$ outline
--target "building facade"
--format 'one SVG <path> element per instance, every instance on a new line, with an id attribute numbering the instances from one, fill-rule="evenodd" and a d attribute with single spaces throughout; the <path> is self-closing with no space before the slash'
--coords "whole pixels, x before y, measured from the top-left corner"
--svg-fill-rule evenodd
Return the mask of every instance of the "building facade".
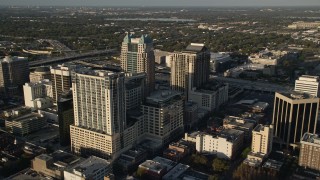
<path id="1" fill-rule="evenodd" d="M 319 94 L 320 90 L 319 85 L 320 81 L 319 80 L 319 76 L 313 76 L 303 75 L 300 77 L 295 82 L 295 91 L 296 91 L 309 94 L 316 97 L 319 97 Z"/>
<path id="2" fill-rule="evenodd" d="M 87 154 L 112 158 L 118 154 L 122 148 L 121 144 L 123 137 L 123 133 L 126 126 L 125 92 L 125 77 L 124 73 L 119 73 L 108 71 L 96 71 L 83 69 L 72 73 L 72 78 L 74 109 L 74 115 L 75 121 L 74 125 L 70 126 L 72 151 L 76 153 Z"/>
<path id="3" fill-rule="evenodd" d="M 290 94 L 284 94 L 276 93 L 274 102 L 273 119 L 274 135 L 276 138 L 277 142 L 286 145 L 287 147 L 290 146 L 297 147 L 296 143 L 300 142 L 301 137 L 302 138 L 303 134 L 307 132 L 314 133 L 316 132 L 319 104 L 319 98 L 306 94 L 296 93 L 298 92 L 293 92 Z"/>
<path id="4" fill-rule="evenodd" d="M 156 139 L 165 144 L 169 143 L 172 139 L 178 135 L 183 133 L 184 128 L 183 119 L 183 100 L 180 92 L 172 91 L 168 90 L 166 91 L 157 91 L 151 94 L 151 96 L 147 97 L 146 102 L 142 106 L 142 112 L 144 116 L 144 123 L 145 131 L 146 135 L 150 136 L 154 139 Z"/>
<path id="5" fill-rule="evenodd" d="M 142 72 L 146 73 L 146 93 L 148 94 L 154 90 L 155 76 L 155 58 L 153 48 L 153 44 L 152 40 L 149 36 L 145 35 L 143 35 L 139 38 L 134 38 L 131 34 L 127 34 L 124 39 L 122 43 L 121 52 L 121 67 L 124 72 L 131 73 L 142 73 Z"/>
<path id="6" fill-rule="evenodd" d="M 227 130 L 223 130 L 220 134 L 216 135 L 214 135 L 203 133 L 197 133 L 195 139 L 190 133 L 191 137 L 190 138 L 188 134 L 187 133 L 185 139 L 188 141 L 194 142 L 194 140 L 196 144 L 196 148 L 197 152 L 202 153 L 206 153 L 215 154 L 220 158 L 229 159 L 233 159 L 240 151 L 243 145 L 244 135 L 242 131 L 231 129 Z"/>
<path id="7" fill-rule="evenodd" d="M 72 86 L 71 79 L 71 70 L 75 67 L 60 65 L 59 66 L 52 68 L 51 69 L 51 76 L 53 95 L 53 99 L 54 103 L 57 103 L 59 97 L 63 92 L 68 91 L 70 90 Z"/>
<path id="8" fill-rule="evenodd" d="M 320 171 L 320 138 L 318 135 L 309 133 L 305 133 L 300 142 L 300 149 L 299 162 L 299 166 L 312 169 L 319 171 Z"/>
<path id="9" fill-rule="evenodd" d="M 209 77 L 210 69 L 210 51 L 206 48 L 204 44 L 191 43 L 186 49 L 185 51 L 172 54 L 170 57 L 171 59 L 171 74 L 170 85 L 172 90 L 183 92 L 186 97 L 188 97 L 188 92 L 194 88 L 199 87 L 208 81 Z"/>
<path id="10" fill-rule="evenodd" d="M 52 93 L 52 88 L 51 90 L 52 85 L 50 81 L 46 79 L 41 81 L 35 82 L 25 83 L 25 85 L 23 87 L 24 96 L 25 106 L 28 107 L 36 109 L 42 108 L 38 106 L 37 102 L 42 100 L 39 99 L 43 99 L 47 97 L 50 97 Z M 48 105 L 41 106 L 44 107 L 49 107 L 53 105 L 52 102 L 52 100 L 50 98 Z"/>
<path id="11" fill-rule="evenodd" d="M 50 68 L 48 67 L 40 67 L 36 69 L 35 70 L 34 72 L 30 72 L 29 78 L 30 76 L 30 82 L 37 82 L 41 81 L 45 79 L 49 79 L 50 81 L 51 77 Z"/>
<path id="12" fill-rule="evenodd" d="M 58 111 L 59 130 L 60 144 L 60 145 L 65 146 L 70 145 L 70 125 L 74 124 L 74 115 L 73 102 L 72 93 L 67 94 L 63 95 L 59 98 L 57 105 Z"/>
<path id="13" fill-rule="evenodd" d="M 6 56 L 6 57 L 0 60 L 0 93 L 7 95 L 14 95 L 22 91 L 22 86 L 27 82 L 29 82 L 29 66 L 28 59 L 23 57 L 16 57 Z"/>

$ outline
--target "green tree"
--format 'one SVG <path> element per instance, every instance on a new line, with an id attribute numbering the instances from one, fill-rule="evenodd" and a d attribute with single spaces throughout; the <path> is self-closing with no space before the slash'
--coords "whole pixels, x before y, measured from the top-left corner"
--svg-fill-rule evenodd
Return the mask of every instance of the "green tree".
<path id="1" fill-rule="evenodd" d="M 221 172 L 225 171 L 229 169 L 229 163 L 227 161 L 217 158 L 215 159 L 214 159 L 212 163 L 212 167 L 214 171 Z"/>

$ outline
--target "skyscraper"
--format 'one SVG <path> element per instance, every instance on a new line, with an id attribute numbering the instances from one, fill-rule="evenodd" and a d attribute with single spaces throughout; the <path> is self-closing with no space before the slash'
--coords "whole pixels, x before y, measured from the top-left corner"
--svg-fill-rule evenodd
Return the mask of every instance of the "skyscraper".
<path id="1" fill-rule="evenodd" d="M 170 84 L 172 90 L 176 90 L 184 93 L 187 98 L 189 91 L 199 87 L 208 81 L 209 77 L 210 69 L 210 51 L 206 48 L 204 44 L 191 43 L 183 52 L 175 53 L 171 56 L 171 77 Z"/>
<path id="2" fill-rule="evenodd" d="M 53 95 L 53 102 L 57 104 L 58 98 L 64 91 L 69 91 L 71 87 L 71 70 L 75 68 L 74 67 L 62 65 L 59 65 L 59 66 L 52 68 L 51 69 L 51 76 Z"/>
<path id="3" fill-rule="evenodd" d="M 70 126 L 71 140 L 71 147 L 73 152 L 89 155 L 95 155 L 107 158 L 113 158 L 123 148 L 122 141 L 122 134 L 125 128 L 126 124 L 125 95 L 125 74 L 108 71 L 97 71 L 82 69 L 72 73 L 72 85 L 73 89 L 74 111 L 75 122 L 74 125 Z"/>
<path id="4" fill-rule="evenodd" d="M 302 93 L 307 93 L 313 96 L 319 97 L 320 88 L 319 87 L 320 83 L 319 76 L 313 76 L 303 75 L 300 77 L 295 82 L 295 91 L 304 92 Z"/>
<path id="5" fill-rule="evenodd" d="M 145 82 L 146 78 L 145 73 L 126 73 L 125 83 L 125 87 L 126 105 L 126 110 L 139 109 L 145 97 L 144 91 L 145 86 Z"/>
<path id="6" fill-rule="evenodd" d="M 59 98 L 57 103 L 58 111 L 59 125 L 59 129 L 60 145 L 65 146 L 70 145 L 70 125 L 74 124 L 74 115 L 73 102 L 72 93 L 70 90 L 69 92 L 62 94 Z"/>
<path id="7" fill-rule="evenodd" d="M 302 138 L 303 134 L 307 132 L 312 133 L 316 132 L 318 114 L 319 104 L 319 98 L 307 94 L 303 94 L 296 92 L 285 94 L 276 93 L 275 95 L 273 115 L 273 119 L 274 135 L 279 143 L 284 144 L 288 147 L 290 146 L 297 147 L 296 143 L 300 142 L 301 137 Z"/>
<path id="8" fill-rule="evenodd" d="M 1 60 L 0 61 L 0 93 L 4 93 L 7 95 L 13 95 L 19 92 L 22 92 L 22 86 L 27 82 L 29 82 L 29 67 L 27 58 L 21 57 L 15 57 L 7 56 Z"/>
<path id="9" fill-rule="evenodd" d="M 149 36 L 145 35 L 143 35 L 139 38 L 134 38 L 131 34 L 127 34 L 124 39 L 122 43 L 121 54 L 121 66 L 124 72 L 133 73 L 138 73 L 145 72 L 146 74 L 146 93 L 148 94 L 154 90 L 155 72 L 155 59 L 153 49 L 153 44 L 152 40 Z"/>

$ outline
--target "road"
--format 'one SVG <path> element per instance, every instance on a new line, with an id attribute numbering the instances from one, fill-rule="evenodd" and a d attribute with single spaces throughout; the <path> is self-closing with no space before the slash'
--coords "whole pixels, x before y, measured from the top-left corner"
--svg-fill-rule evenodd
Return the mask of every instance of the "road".
<path id="1" fill-rule="evenodd" d="M 216 76 L 215 77 L 211 77 L 209 78 L 214 79 L 228 83 L 231 85 L 238 87 L 243 88 L 246 90 L 251 90 L 269 92 L 288 92 L 292 90 L 292 87 L 288 86 L 284 86 L 276 84 L 274 84 L 266 82 L 257 81 L 253 81 L 238 79 L 224 77 L 220 77 Z"/>
<path id="2" fill-rule="evenodd" d="M 59 63 L 71 60 L 75 60 L 87 57 L 91 57 L 100 55 L 113 53 L 117 50 L 113 49 L 108 49 L 110 50 L 98 50 L 86 53 L 74 55 L 71 55 L 63 57 L 59 57 L 46 59 L 29 62 L 29 67 L 35 67 L 43 65 L 47 65 L 57 63 Z"/>

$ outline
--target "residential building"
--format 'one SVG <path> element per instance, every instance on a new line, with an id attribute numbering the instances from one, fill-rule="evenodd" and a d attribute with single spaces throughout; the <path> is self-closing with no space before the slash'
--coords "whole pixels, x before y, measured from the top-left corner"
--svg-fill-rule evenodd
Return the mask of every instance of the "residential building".
<path id="1" fill-rule="evenodd" d="M 196 149 L 199 153 L 203 153 L 216 154 L 218 158 L 230 159 L 234 159 L 237 154 L 241 152 L 240 151 L 243 145 L 244 136 L 244 132 L 242 131 L 237 130 L 233 129 L 227 129 L 229 130 L 225 130 L 221 131 L 218 135 L 213 135 L 205 133 L 199 133 L 197 134 L 195 139 L 196 143 Z M 186 139 L 193 139 L 195 138 L 191 138 L 187 137 Z M 187 133 L 186 136 L 190 136 Z"/>
<path id="2" fill-rule="evenodd" d="M 112 167 L 110 161 L 100 158 L 94 156 L 90 156 L 90 157 L 83 161 L 70 168 L 67 168 L 64 172 L 64 180 L 100 180 L 105 179 L 103 178 L 111 173 L 112 173 Z"/>
<path id="3" fill-rule="evenodd" d="M 184 128 L 183 119 L 183 104 L 182 93 L 174 91 L 168 90 L 161 91 L 157 91 L 153 92 L 150 96 L 146 98 L 146 102 L 142 106 L 142 112 L 144 116 L 145 131 L 146 135 L 152 137 L 152 139 L 156 139 L 163 143 L 160 144 L 166 144 L 170 142 L 174 138 L 183 133 Z"/>
<path id="4" fill-rule="evenodd" d="M 209 77 L 210 69 L 210 51 L 206 48 L 204 44 L 191 43 L 186 49 L 185 51 L 181 52 L 176 52 L 170 56 L 171 60 L 171 76 L 170 85 L 172 90 L 183 92 L 187 99 L 188 97 L 188 92 L 194 88 L 198 88 L 199 87 L 208 81 Z"/>
<path id="5" fill-rule="evenodd" d="M 74 108 L 74 112 L 75 124 L 70 126 L 71 144 L 71 148 L 74 153 L 79 153 L 89 155 L 94 155 L 106 158 L 116 158 L 121 153 L 120 151 L 124 149 L 123 145 L 126 140 L 124 132 L 127 124 L 126 121 L 125 96 L 125 74 L 122 72 L 115 72 L 102 70 L 97 71 L 86 69 L 80 69 L 72 73 L 72 80 Z"/>
<path id="6" fill-rule="evenodd" d="M 272 125 L 268 126 L 269 125 L 264 125 L 260 124 L 256 126 L 252 132 L 252 140 L 251 151 L 248 155 L 247 160 L 249 163 L 250 164 L 256 165 L 260 165 L 265 158 L 270 154 L 272 149 L 273 135 Z"/>
<path id="7" fill-rule="evenodd" d="M 303 75 L 300 77 L 295 82 L 295 91 L 296 91 L 309 94 L 316 97 L 319 97 L 320 94 L 318 93 L 320 92 L 319 83 L 320 83 L 319 76 L 313 76 Z"/>
<path id="8" fill-rule="evenodd" d="M 155 76 L 155 58 L 153 48 L 153 43 L 151 38 L 147 35 L 143 35 L 139 38 L 134 38 L 132 34 L 127 34 L 124 39 L 122 43 L 121 52 L 121 67 L 124 72 L 129 73 L 146 73 L 146 91 L 145 89 L 146 94 L 148 94 L 154 90 Z"/>
<path id="9" fill-rule="evenodd" d="M 320 171 L 320 139 L 319 135 L 310 133 L 305 133 L 302 138 L 300 142 L 300 149 L 299 162 L 299 166 L 306 168 L 314 169 L 315 170 Z"/>
<path id="10" fill-rule="evenodd" d="M 288 147 L 290 146 L 297 147 L 297 143 L 299 143 L 304 133 L 308 132 L 311 133 L 316 133 L 319 105 L 319 98 L 306 94 L 295 92 L 290 93 L 275 93 L 274 107 L 273 114 L 273 122 L 275 141 L 276 142 L 286 145 Z"/>
<path id="11" fill-rule="evenodd" d="M 70 92 L 66 94 L 62 94 L 59 99 L 57 104 L 59 124 L 59 129 L 60 145 L 65 146 L 70 145 L 70 125 L 74 124 L 74 115 L 73 102 L 72 93 L 70 90 Z"/>
<path id="12" fill-rule="evenodd" d="M 289 30 L 290 29 L 318 29 L 320 27 L 320 23 L 319 21 L 311 22 L 299 21 L 297 22 L 292 23 L 294 24 L 288 25 Z"/>
<path id="13" fill-rule="evenodd" d="M 55 179 L 59 179 L 63 180 L 64 178 L 64 170 L 69 167 L 73 166 L 75 164 L 79 163 L 83 159 L 63 151 L 59 150 L 57 151 L 56 151 L 51 154 L 42 154 L 38 156 L 35 157 L 31 162 L 31 166 L 33 170 L 41 174 L 51 177 Z"/>
<path id="14" fill-rule="evenodd" d="M 57 102 L 59 97 L 64 91 L 68 91 L 70 90 L 72 86 L 71 79 L 71 70 L 76 68 L 74 66 L 70 66 L 62 64 L 63 65 L 59 65 L 56 67 L 51 67 L 51 76 L 53 95 L 53 100 L 56 105 Z"/>
<path id="15" fill-rule="evenodd" d="M 35 71 L 31 72 L 30 73 L 29 78 L 30 76 L 30 82 L 38 82 L 43 80 L 46 79 L 50 80 L 51 76 L 50 68 L 45 66 L 41 66 L 43 67 L 36 68 Z"/>
<path id="16" fill-rule="evenodd" d="M 1 59 L 0 62 L 0 93 L 4 94 L 7 96 L 15 95 L 20 93 L 22 89 L 22 86 L 27 82 L 29 82 L 29 66 L 28 59 L 23 57 L 19 57 L 5 56 L 5 58 Z"/>

